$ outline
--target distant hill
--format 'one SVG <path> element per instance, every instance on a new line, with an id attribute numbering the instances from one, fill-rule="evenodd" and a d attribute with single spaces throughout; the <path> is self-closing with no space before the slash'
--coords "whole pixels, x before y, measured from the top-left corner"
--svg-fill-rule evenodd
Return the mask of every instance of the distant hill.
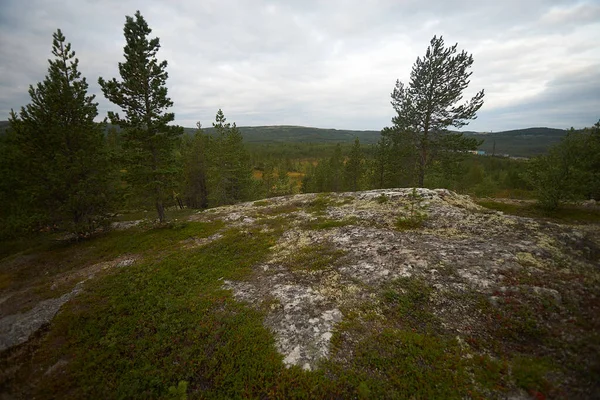
<path id="1" fill-rule="evenodd" d="M 475 137 L 484 140 L 483 144 L 480 146 L 480 150 L 490 153 L 494 152 L 494 142 L 495 144 L 495 155 L 508 154 L 512 156 L 529 157 L 545 153 L 551 145 L 558 143 L 562 137 L 566 135 L 567 130 L 539 127 L 522 129 L 491 133 L 483 133 L 465 132 L 465 135 Z"/>
<path id="2" fill-rule="evenodd" d="M 325 129 L 311 127 L 281 125 L 269 126 L 239 127 L 245 142 L 257 144 L 265 143 L 349 143 L 358 137 L 362 145 L 374 144 L 379 140 L 380 132 L 376 131 Z M 545 153 L 550 146 L 558 142 L 566 134 L 566 130 L 540 127 L 489 133 L 481 133 L 469 131 L 463 133 L 467 136 L 484 140 L 480 148 L 490 154 L 495 151 L 496 155 L 507 154 L 512 156 L 529 157 Z M 0 121 L 0 134 L 4 132 L 8 126 L 8 121 Z M 184 128 L 186 134 L 192 134 L 197 130 L 194 128 Z M 211 133 L 215 130 L 211 127 L 203 128 L 206 133 Z"/>
<path id="3" fill-rule="evenodd" d="M 374 144 L 379 140 L 380 132 L 376 131 L 345 130 L 331 129 L 325 129 L 309 127 L 280 125 L 274 126 L 238 127 L 244 137 L 244 141 L 251 143 L 281 143 L 285 142 L 304 143 L 327 143 L 352 142 L 357 136 L 361 143 L 368 144 Z M 214 129 L 210 128 L 203 128 L 203 132 L 211 134 Z M 197 129 L 189 128 L 185 128 L 186 133 L 194 133 Z"/>

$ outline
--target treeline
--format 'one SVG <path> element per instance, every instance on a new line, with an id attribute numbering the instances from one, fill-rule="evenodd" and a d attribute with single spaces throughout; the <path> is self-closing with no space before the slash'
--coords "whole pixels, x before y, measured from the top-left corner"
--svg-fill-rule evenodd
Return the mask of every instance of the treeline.
<path id="1" fill-rule="evenodd" d="M 155 208 L 159 222 L 166 221 L 165 208 L 174 205 L 198 208 L 228 204 L 262 195 L 262 187 L 252 176 L 249 157 L 237 127 L 228 123 L 222 111 L 218 110 L 211 137 L 200 130 L 192 137 L 182 137 L 183 128 L 172 125 L 174 114 L 167 111 L 174 105 L 167 95 L 167 62 L 156 58 L 160 46 L 158 38 L 149 38 L 151 30 L 138 11 L 134 17 L 126 17 L 124 32 L 126 43 L 124 50 L 125 61 L 119 64 L 120 79 L 98 79 L 104 96 L 121 109 L 122 113 L 108 112 L 108 120 L 116 127 L 105 132 L 105 125 L 93 122 L 98 115 L 97 104 L 88 92 L 88 84 L 78 69 L 79 61 L 60 30 L 53 34 L 52 58 L 45 80 L 29 88 L 31 102 L 18 112 L 11 111 L 8 130 L 0 139 L 0 200 L 4 206 L 0 209 L 0 236 L 5 238 L 39 230 L 58 230 L 74 233 L 78 237 L 85 237 L 108 223 L 115 211 L 126 208 Z"/>
<path id="2" fill-rule="evenodd" d="M 117 210 L 154 208 L 161 224 L 166 221 L 165 208 L 172 207 L 202 209 L 241 201 L 301 192 L 355 191 L 376 188 L 403 187 L 444 187 L 481 196 L 494 195 L 502 191 L 534 193 L 547 209 L 557 208 L 562 201 L 583 198 L 600 198 L 599 124 L 581 132 L 573 131 L 546 155 L 528 162 L 468 155 L 482 142 L 447 129 L 466 125 L 482 105 L 484 93 L 480 91 L 466 103 L 458 104 L 468 84 L 473 58 L 465 52 L 457 52 L 456 45 L 446 48 L 442 38 L 433 37 L 424 57 L 416 60 L 407 86 L 398 80 L 392 93 L 392 104 L 396 112 L 392 126 L 383 129 L 377 144 L 363 147 L 357 137 L 352 146 L 303 143 L 243 146 L 241 134 L 235 123 L 228 123 L 222 110 L 218 110 L 209 135 L 200 126 L 193 135 L 183 135 L 183 128 L 174 125 L 173 103 L 167 94 L 167 62 L 158 60 L 159 38 L 149 38 L 151 30 L 139 11 L 132 17 L 126 16 L 124 61 L 119 63 L 119 79 L 98 79 L 104 96 L 122 111 L 107 113 L 112 128 L 93 122 L 98 115 L 97 104 L 78 68 L 79 62 L 60 29 L 53 36 L 52 55 L 45 80 L 29 88 L 31 102 L 18 112 L 11 111 L 8 130 L 0 139 L 0 238 L 7 238 L 41 230 L 71 231 L 78 238 L 87 236 L 108 223 Z"/>
<path id="3" fill-rule="evenodd" d="M 463 152 L 449 152 L 432 163 L 425 173 L 423 187 L 434 188 L 444 188 L 478 197 L 504 197 L 537 199 L 538 205 L 548 211 L 553 211 L 566 202 L 594 199 L 600 201 L 600 120 L 594 126 L 580 130 L 571 129 L 561 141 L 551 147 L 548 153 L 528 160 L 476 155 Z M 408 150 L 403 151 L 393 144 L 389 144 L 383 135 L 378 145 L 361 146 L 357 139 L 353 146 L 328 145 L 328 154 L 310 163 L 301 164 L 303 173 L 302 190 L 309 192 L 349 191 L 385 188 L 418 186 L 414 153 Z"/>

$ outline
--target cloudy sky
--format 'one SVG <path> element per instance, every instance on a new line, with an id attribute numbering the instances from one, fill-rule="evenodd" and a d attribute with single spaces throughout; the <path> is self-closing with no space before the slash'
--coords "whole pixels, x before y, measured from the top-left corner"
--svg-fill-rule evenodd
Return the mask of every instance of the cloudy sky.
<path id="1" fill-rule="evenodd" d="M 465 130 L 494 131 L 535 126 L 546 126 L 559 128 L 591 126 L 600 116 L 600 1 L 522 0 L 489 1 L 481 0 L 300 0 L 296 1 L 240 0 L 139 1 L 117 0 L 0 0 L 0 120 L 6 120 L 11 108 L 17 109 L 29 102 L 28 86 L 42 80 L 47 71 L 53 32 L 60 27 L 80 59 L 80 71 L 88 80 L 91 92 L 96 94 L 101 116 L 114 107 L 102 95 L 97 83 L 98 77 L 118 77 L 117 63 L 123 60 L 123 26 L 126 15 L 133 15 L 138 8 L 162 43 L 158 58 L 168 60 L 168 85 L 178 125 L 193 127 L 198 120 L 208 127 L 218 108 L 222 108 L 229 120 L 241 126 L 286 124 L 345 129 L 379 129 L 388 125 L 393 114 L 389 96 L 397 79 L 407 82 L 411 67 L 417 57 L 423 55 L 432 36 L 442 34 L 447 44 L 459 43 L 459 48 L 472 53 L 475 60 L 468 95 L 485 88 L 485 102 L 476 119 Z"/>

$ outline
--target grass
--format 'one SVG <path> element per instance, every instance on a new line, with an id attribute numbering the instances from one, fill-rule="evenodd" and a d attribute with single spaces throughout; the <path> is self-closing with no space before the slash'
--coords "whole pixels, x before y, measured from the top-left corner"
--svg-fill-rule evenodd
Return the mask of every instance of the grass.
<path id="1" fill-rule="evenodd" d="M 562 223 L 584 224 L 591 223 L 600 223 L 600 209 L 587 208 L 575 205 L 566 205 L 552 212 L 549 212 L 539 207 L 534 203 L 519 204 L 488 200 L 478 200 L 477 204 L 486 208 L 504 212 L 506 214 L 514 215 L 532 218 L 543 219 L 555 222 Z"/>
<path id="2" fill-rule="evenodd" d="M 243 280 L 252 273 L 251 266 L 267 257 L 278 236 L 273 233 L 227 231 L 222 238 L 199 249 L 183 251 L 167 244 L 182 237 L 171 230 L 161 229 L 134 235 L 129 245 L 139 249 L 148 248 L 147 238 L 153 237 L 163 254 L 99 279 L 65 307 L 55 319 L 46 334 L 25 346 L 31 346 L 26 356 L 32 362 L 23 362 L 20 369 L 11 368 L 13 376 L 3 375 L 0 385 L 5 392 L 35 398 L 187 398 L 381 398 L 415 396 L 419 398 L 460 398 L 469 393 L 470 384 L 461 365 L 460 349 L 452 339 L 393 328 L 371 333 L 356 344 L 355 357 L 349 366 L 326 361 L 320 370 L 308 372 L 297 367 L 285 368 L 280 354 L 276 351 L 272 334 L 262 324 L 264 314 L 232 299 L 229 291 L 221 289 L 222 280 Z M 305 248 L 292 260 L 303 268 L 321 268 L 334 262 L 342 254 L 328 246 Z M 413 285 L 414 290 L 404 308 L 423 302 L 425 289 Z M 5 371 L 9 371 L 11 355 L 4 353 L 0 366 Z M 213 229 L 205 229 L 202 237 L 211 233 Z M 44 373 L 53 367 L 55 372 Z"/>
<path id="3" fill-rule="evenodd" d="M 469 376 L 470 363 L 461 347 L 454 337 L 440 332 L 437 319 L 433 313 L 429 299 L 433 289 L 420 279 L 412 278 L 400 278 L 386 285 L 376 305 L 346 313 L 345 318 L 339 326 L 332 340 L 332 360 L 326 364 L 339 379 L 344 379 L 356 388 L 359 398 L 433 398 L 458 399 L 475 396 L 477 389 Z M 348 354 L 354 355 L 349 359 Z"/>

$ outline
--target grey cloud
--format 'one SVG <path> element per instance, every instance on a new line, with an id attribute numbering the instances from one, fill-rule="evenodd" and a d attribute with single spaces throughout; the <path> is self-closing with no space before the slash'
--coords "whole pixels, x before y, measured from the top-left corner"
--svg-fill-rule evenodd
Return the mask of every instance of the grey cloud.
<path id="1" fill-rule="evenodd" d="M 514 129 L 526 126 L 551 126 L 559 128 L 569 128 L 573 126 L 579 128 L 592 125 L 600 119 L 600 64 L 591 67 L 575 70 L 563 75 L 548 83 L 546 89 L 538 95 L 534 97 L 507 107 L 482 113 L 481 118 L 485 118 L 502 126 L 506 129 Z M 470 128 L 477 127 L 474 122 Z"/>
<path id="2" fill-rule="evenodd" d="M 557 126 L 576 125 L 589 118 L 596 103 L 591 95 L 579 96 L 585 85 L 560 84 L 561 79 L 581 79 L 572 70 L 587 71 L 600 63 L 598 3 L 551 0 L 484 2 L 473 0 L 446 1 L 380 0 L 366 2 L 361 0 L 256 1 L 214 0 L 166 2 L 156 1 L 33 0 L 26 3 L 15 0 L 8 0 L 0 17 L 0 118 L 28 101 L 27 87 L 43 78 L 50 55 L 51 33 L 60 26 L 80 58 L 80 67 L 99 103 L 102 116 L 115 107 L 104 99 L 96 82 L 99 76 L 107 78 L 118 77 L 117 63 L 122 61 L 124 18 L 139 9 L 162 42 L 159 58 L 168 60 L 169 94 L 175 102 L 176 122 L 191 127 L 198 120 L 209 126 L 218 108 L 222 108 L 229 120 L 242 125 L 291 124 L 354 129 L 380 129 L 388 124 L 393 113 L 388 98 L 396 79 L 407 80 L 414 60 L 423 54 L 433 34 L 443 34 L 448 44 L 459 43 L 459 47 L 473 53 L 475 60 L 470 93 L 486 88 L 486 105 L 468 129 L 499 130 L 518 122 L 523 126 L 537 124 Z M 569 94 L 579 100 L 561 105 L 560 100 Z M 548 111 L 562 106 L 565 112 Z"/>

